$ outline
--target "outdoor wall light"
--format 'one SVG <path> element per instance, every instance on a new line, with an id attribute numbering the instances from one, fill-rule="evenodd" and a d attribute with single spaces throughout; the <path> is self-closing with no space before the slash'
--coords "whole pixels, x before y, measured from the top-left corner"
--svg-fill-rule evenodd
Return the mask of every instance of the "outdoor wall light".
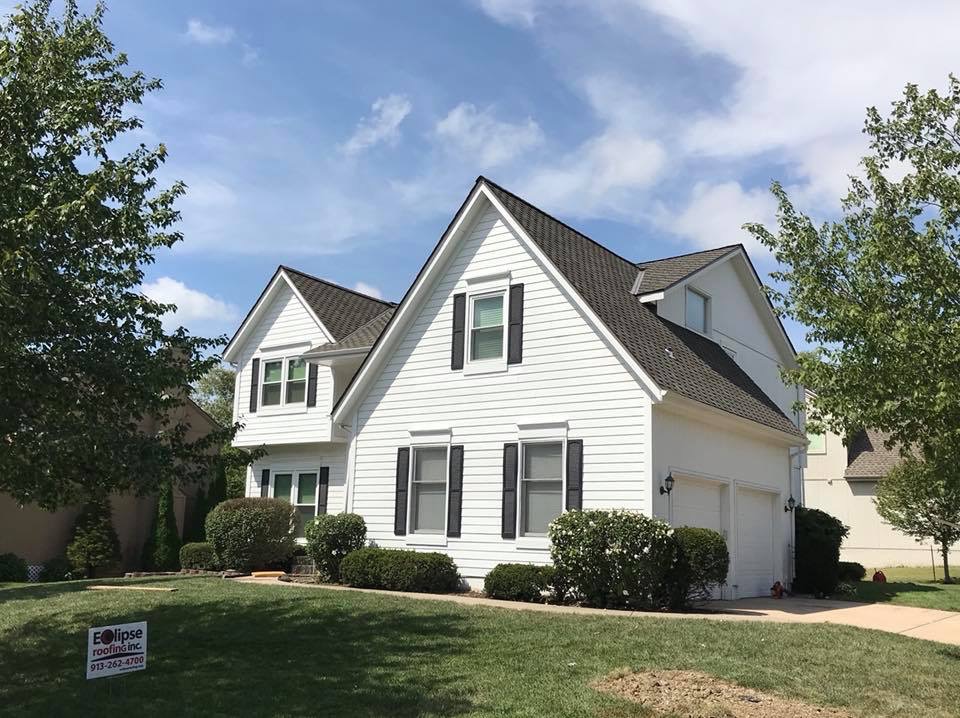
<path id="1" fill-rule="evenodd" d="M 672 491 L 674 486 L 675 481 L 672 475 L 672 473 L 668 473 L 667 477 L 664 479 L 663 484 L 660 488 L 659 491 L 661 495 L 665 494 L 669 495 Z"/>
<path id="2" fill-rule="evenodd" d="M 793 512 L 797 504 L 796 500 L 794 498 L 791 494 L 784 507 L 784 512 Z"/>

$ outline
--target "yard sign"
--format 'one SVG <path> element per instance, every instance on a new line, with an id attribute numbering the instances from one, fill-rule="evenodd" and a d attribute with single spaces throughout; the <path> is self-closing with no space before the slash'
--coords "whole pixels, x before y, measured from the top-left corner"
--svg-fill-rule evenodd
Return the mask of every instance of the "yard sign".
<path id="1" fill-rule="evenodd" d="M 147 622 L 137 622 L 103 627 L 90 628 L 88 632 L 88 642 L 86 676 L 88 680 L 146 669 L 147 637 Z"/>

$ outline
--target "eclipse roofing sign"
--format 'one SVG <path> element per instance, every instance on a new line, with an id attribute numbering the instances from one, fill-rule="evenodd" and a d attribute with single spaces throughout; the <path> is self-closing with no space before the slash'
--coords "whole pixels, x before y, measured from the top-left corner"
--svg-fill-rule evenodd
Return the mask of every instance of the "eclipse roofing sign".
<path id="1" fill-rule="evenodd" d="M 105 677 L 146 669 L 147 637 L 147 622 L 138 622 L 104 627 L 89 628 L 88 641 L 86 677 L 90 679 Z"/>

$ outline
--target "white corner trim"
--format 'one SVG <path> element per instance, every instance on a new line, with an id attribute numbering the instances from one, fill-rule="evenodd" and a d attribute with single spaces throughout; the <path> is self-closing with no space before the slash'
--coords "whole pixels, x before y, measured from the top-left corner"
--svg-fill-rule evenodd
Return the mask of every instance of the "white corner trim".
<path id="1" fill-rule="evenodd" d="M 452 432 L 449 427 L 429 426 L 423 426 L 409 430 L 410 445 L 425 445 L 448 444 L 451 442 Z"/>
<path id="2" fill-rule="evenodd" d="M 663 291 L 654 293 L 642 295 L 639 296 L 639 300 L 641 303 L 658 302 L 664 299 L 665 294 Z"/>
<path id="3" fill-rule="evenodd" d="M 566 440 L 568 431 L 568 422 L 564 420 L 528 420 L 518 421 L 516 427 L 518 440 L 523 441 L 549 439 Z"/>

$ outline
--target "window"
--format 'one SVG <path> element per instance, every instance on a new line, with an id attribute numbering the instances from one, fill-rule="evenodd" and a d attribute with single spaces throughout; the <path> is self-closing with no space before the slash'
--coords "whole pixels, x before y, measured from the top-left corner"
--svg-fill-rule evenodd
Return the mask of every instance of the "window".
<path id="1" fill-rule="evenodd" d="M 262 403 L 263 406 L 279 406 L 282 401 L 282 372 L 283 360 L 263 362 Z"/>
<path id="2" fill-rule="evenodd" d="M 413 449 L 413 469 L 411 485 L 410 510 L 410 528 L 412 533 L 444 534 L 446 526 L 446 503 L 448 452 L 447 447 L 425 447 Z"/>
<path id="3" fill-rule="evenodd" d="M 826 454 L 826 437 L 824 433 L 808 433 L 807 438 L 809 442 L 807 449 L 808 454 Z"/>
<path id="4" fill-rule="evenodd" d="M 522 443 L 520 507 L 520 536 L 546 536 L 548 524 L 562 512 L 563 502 L 563 442 L 553 442 L 549 443 Z"/>
<path id="5" fill-rule="evenodd" d="M 261 402 L 264 407 L 285 405 L 304 404 L 306 397 L 306 363 L 304 359 L 297 358 L 263 360 L 263 369 L 261 397 Z"/>
<path id="6" fill-rule="evenodd" d="M 297 523 L 297 529 L 296 538 L 303 538 L 305 525 L 317 515 L 318 485 L 318 473 L 314 471 L 300 472 L 276 473 L 273 477 L 273 498 L 283 499 L 293 504 L 300 519 Z"/>
<path id="7" fill-rule="evenodd" d="M 708 305 L 709 299 L 705 296 L 694 290 L 688 288 L 686 291 L 686 300 L 685 321 L 687 328 L 698 332 L 706 335 L 708 327 Z"/>
<path id="8" fill-rule="evenodd" d="M 471 297 L 470 361 L 481 361 L 501 359 L 504 353 L 504 294 Z"/>

